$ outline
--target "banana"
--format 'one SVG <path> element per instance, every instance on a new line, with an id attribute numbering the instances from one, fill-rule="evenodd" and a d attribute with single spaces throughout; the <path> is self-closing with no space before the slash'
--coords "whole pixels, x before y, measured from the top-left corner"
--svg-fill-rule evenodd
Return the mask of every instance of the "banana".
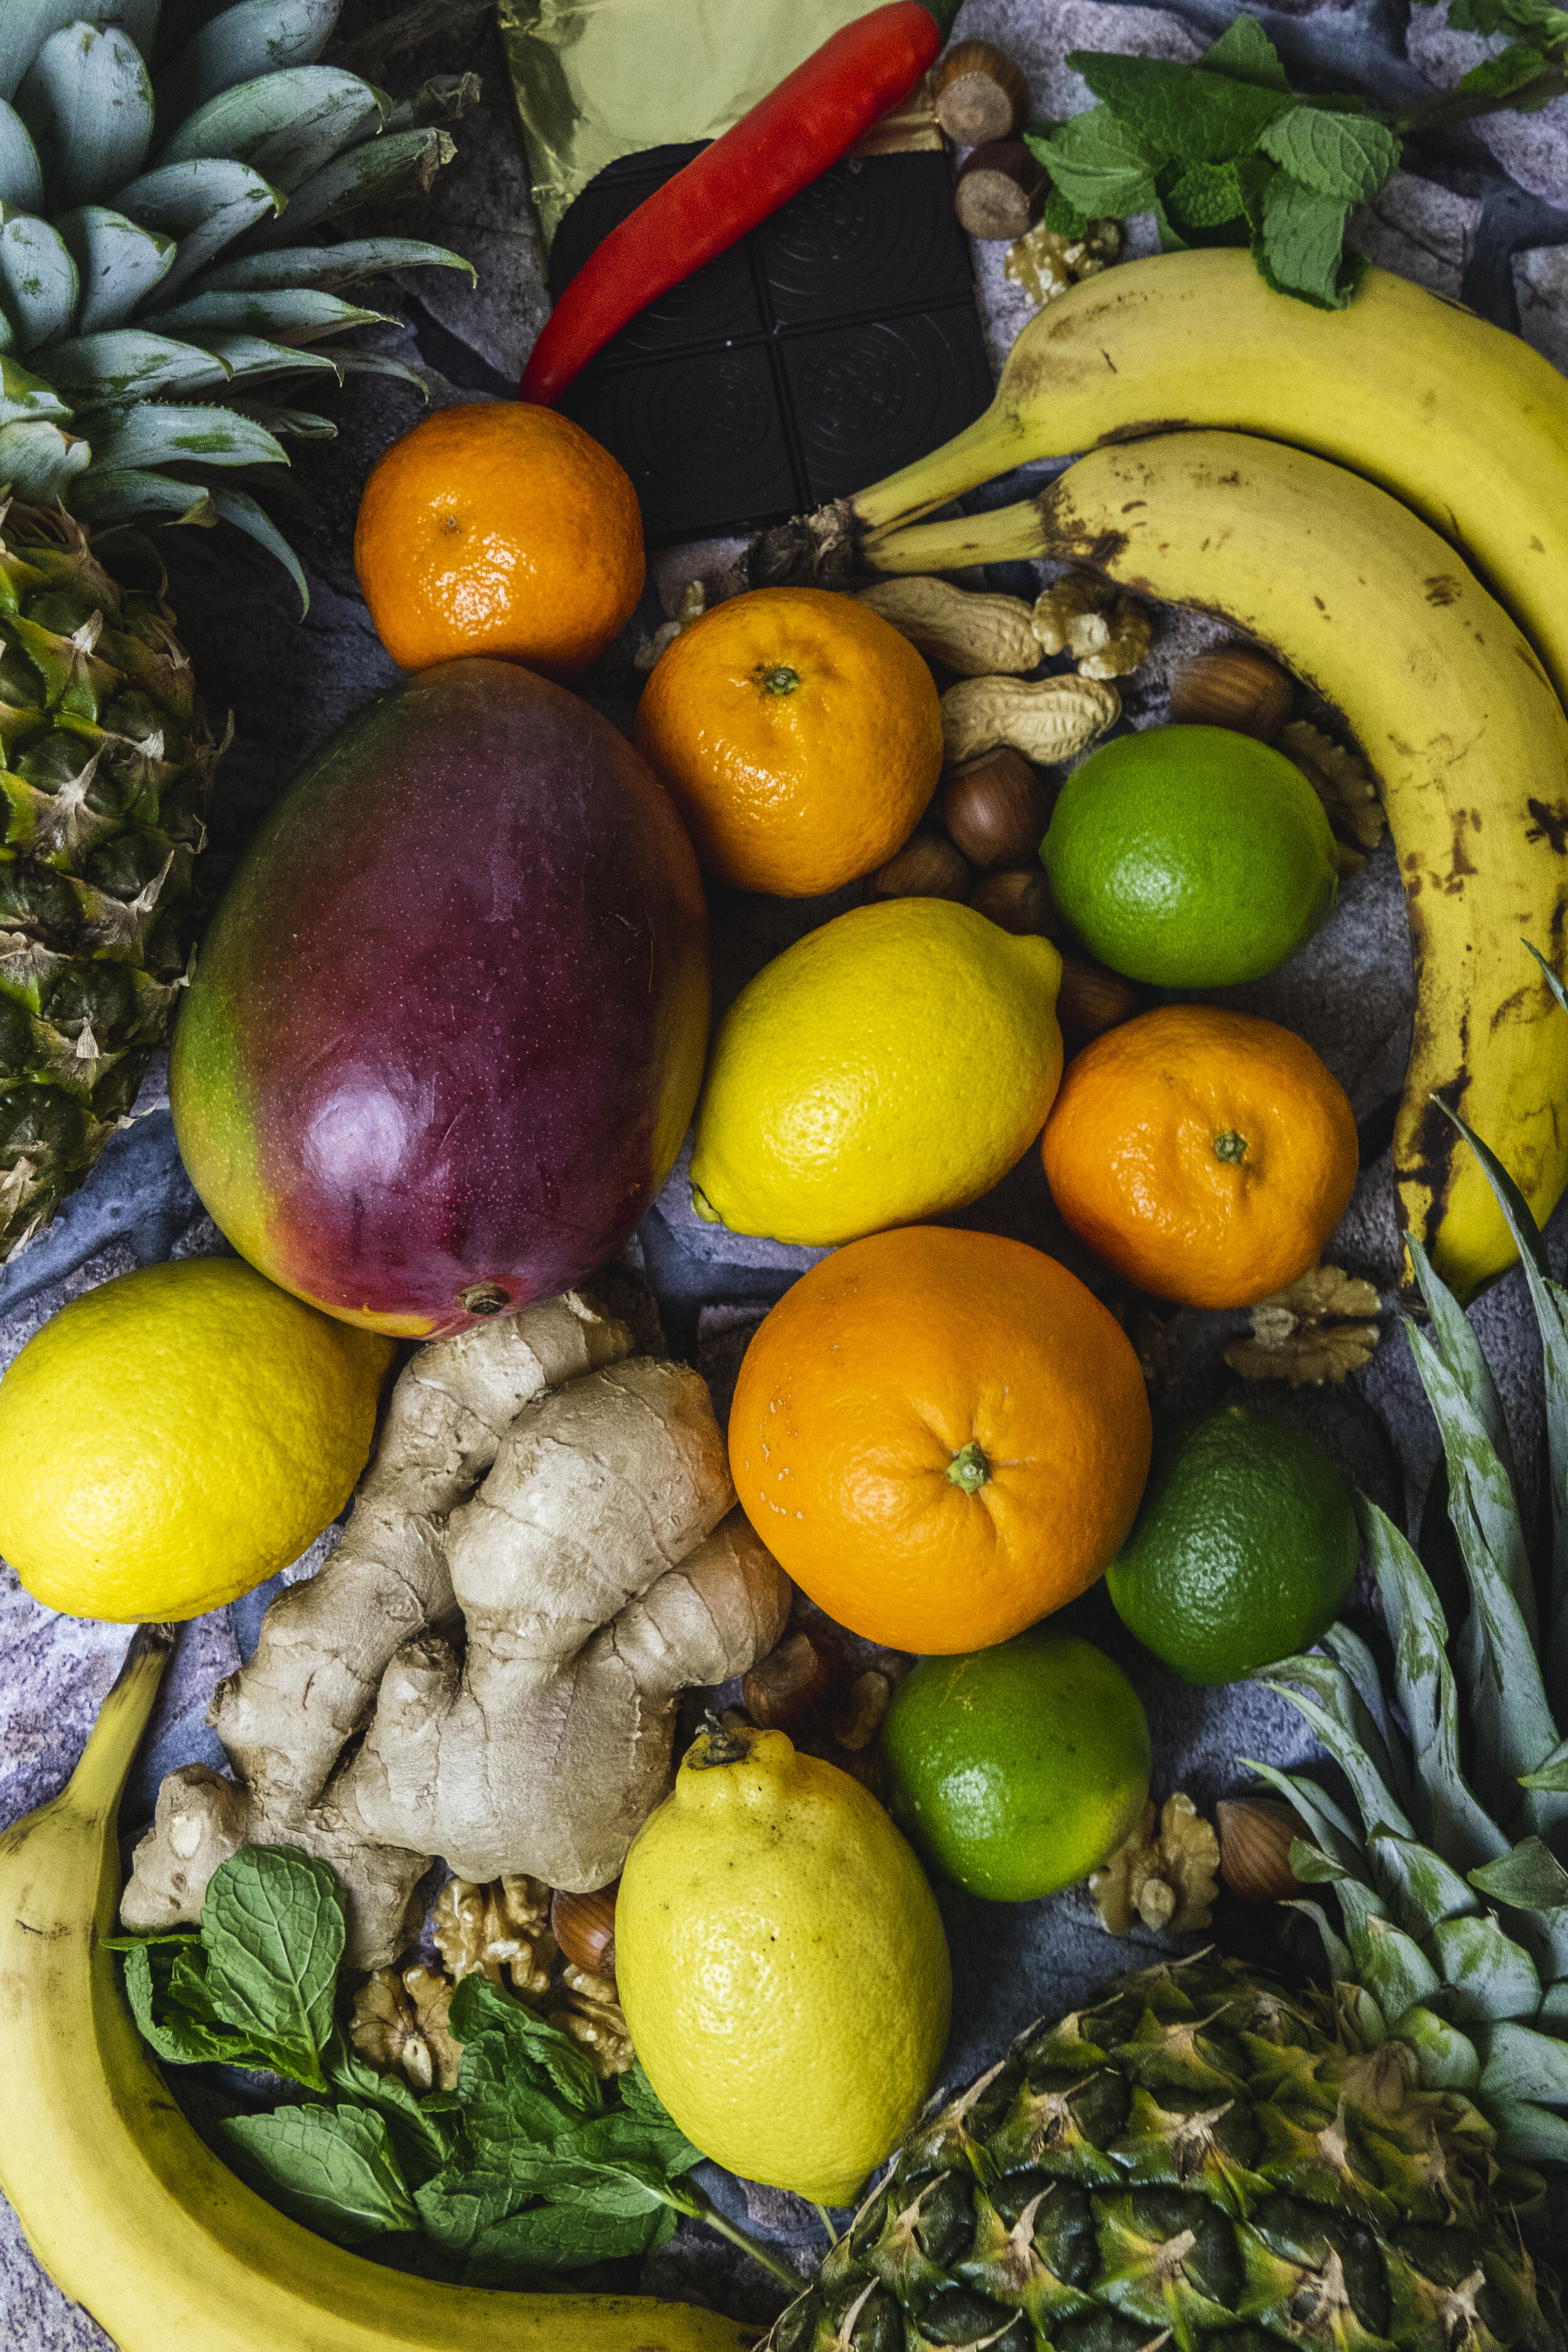
<path id="1" fill-rule="evenodd" d="M 1269 290 L 1244 250 L 1175 253 L 1125 265 L 1084 282 L 1034 318 L 1015 341 L 990 410 L 946 446 L 869 489 L 763 536 L 752 551 L 753 580 L 833 574 L 865 564 L 867 542 L 1028 461 L 1189 426 L 1236 428 L 1290 443 L 1337 461 L 1395 494 L 1459 548 L 1531 639 L 1564 698 L 1568 698 L 1568 380 L 1521 340 L 1418 286 L 1373 267 L 1346 310 L 1329 313 Z"/>
<path id="2" fill-rule="evenodd" d="M 1177 432 L 1088 454 L 1034 500 L 952 521 L 913 526 L 871 543 L 865 559 L 879 572 L 924 572 L 1040 555 L 1088 565 L 1139 594 L 1215 612 L 1266 646 L 1341 713 L 1377 777 L 1405 889 L 1417 982 L 1413 1051 L 1393 1142 L 1399 1213 L 1461 1299 L 1513 1263 L 1516 1254 L 1484 1175 L 1441 1107 L 1459 1114 L 1503 1159 L 1542 1226 L 1568 1181 L 1568 1026 L 1521 940 L 1537 946 L 1561 979 L 1568 966 L 1568 719 L 1540 662 L 1508 616 L 1426 523 L 1358 475 L 1278 442 L 1224 433 Z"/>
<path id="3" fill-rule="evenodd" d="M 472 2291 L 416 2279 L 343 2252 L 273 2210 L 223 2165 L 188 2126 L 140 2039 L 100 1938 L 112 1933 L 121 1884 L 115 1830 L 122 1785 L 151 1709 L 168 1652 L 167 1629 L 142 1627 L 67 1789 L 0 1837 L 0 2181 L 41 2264 L 125 2352 L 745 2352 L 755 2332 L 694 2306 L 639 2299 Z"/>

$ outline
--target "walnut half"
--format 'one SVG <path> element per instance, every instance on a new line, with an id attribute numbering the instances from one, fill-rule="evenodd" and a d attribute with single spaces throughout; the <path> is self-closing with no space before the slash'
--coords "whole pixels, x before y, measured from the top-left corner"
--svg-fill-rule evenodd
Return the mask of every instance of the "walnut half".
<path id="1" fill-rule="evenodd" d="M 1132 673 L 1148 656 L 1152 625 L 1148 611 L 1112 583 L 1091 572 L 1071 569 L 1047 586 L 1037 600 L 1032 614 L 1034 630 L 1043 650 L 1050 656 L 1068 652 L 1075 657 L 1079 676 L 1101 680 Z"/>
<path id="2" fill-rule="evenodd" d="M 1126 1936 L 1136 1918 L 1151 1930 L 1185 1933 L 1209 1926 L 1220 1847 L 1215 1828 L 1200 1815 L 1191 1799 L 1180 1791 L 1167 1800 L 1158 1817 L 1152 1801 L 1147 1803 L 1138 1827 L 1088 1883 L 1102 1924 L 1112 1935 Z"/>
<path id="3" fill-rule="evenodd" d="M 1379 1295 L 1372 1285 L 1332 1265 L 1319 1265 L 1283 1290 L 1258 1302 L 1250 1310 L 1252 1337 L 1229 1342 L 1224 1350 L 1226 1363 L 1246 1380 L 1282 1379 L 1296 1386 L 1340 1382 L 1367 1361 L 1381 1339 Z"/>
<path id="4" fill-rule="evenodd" d="M 483 1885 L 453 1877 L 442 1890 L 436 1907 L 434 1938 L 453 1981 L 481 1970 L 493 1984 L 531 2000 L 548 1992 L 557 1948 L 548 1927 L 550 1891 L 543 1882 L 520 1873 Z"/>
<path id="5" fill-rule="evenodd" d="M 453 1988 L 447 1977 L 416 1965 L 400 1971 L 390 1967 L 375 1970 L 353 1996 L 349 2029 L 352 2045 L 378 2073 L 400 2074 L 416 2093 L 455 2087 L 462 2050 L 450 2032 L 447 2019 Z"/>

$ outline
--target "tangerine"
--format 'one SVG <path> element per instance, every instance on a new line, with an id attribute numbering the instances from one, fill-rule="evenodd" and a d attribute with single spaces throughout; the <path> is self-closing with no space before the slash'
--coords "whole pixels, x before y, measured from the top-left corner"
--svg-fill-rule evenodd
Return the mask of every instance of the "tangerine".
<path id="1" fill-rule="evenodd" d="M 1184 1305 L 1218 1308 L 1247 1306 L 1285 1287 L 1315 1265 L 1350 1202 L 1359 1166 L 1354 1115 L 1341 1086 L 1304 1039 L 1268 1020 L 1215 1006 L 1184 1004 L 1152 1010 L 1096 1038 L 1070 1063 L 1042 1137 L 1042 1158 L 1053 1198 L 1066 1223 L 1124 1279 L 1155 1296 Z"/>
<path id="2" fill-rule="evenodd" d="M 1131 1527 L 1151 1459 L 1152 1424 L 1143 1380 L 1133 1349 L 1112 1315 L 1060 1264 L 1024 1244 L 981 1233 L 918 1225 L 879 1234 L 845 1245 L 802 1277 L 761 1324 L 742 1364 L 730 1424 L 731 1473 L 749 1519 L 787 1571 L 839 1624 L 887 1646 L 943 1655 L 984 1648 L 1006 1639 L 1076 1597 L 1100 1574 Z"/>
<path id="3" fill-rule="evenodd" d="M 626 625 L 643 591 L 644 562 L 640 512 L 632 482 L 616 460 L 575 423 L 550 408 L 522 403 L 486 402 L 451 406 L 418 424 L 382 456 L 365 486 L 355 529 L 354 566 L 375 627 L 391 657 L 406 672 L 476 654 L 512 659 L 557 678 L 577 674 Z"/>
<path id="4" fill-rule="evenodd" d="M 872 871 L 908 838 L 936 787 L 943 759 L 940 704 L 931 673 L 910 642 L 877 613 L 845 594 L 803 587 L 752 591 L 719 604 L 676 637 L 657 663 L 638 707 L 636 741 L 677 801 L 705 872 L 733 887 L 786 897 L 816 897 Z"/>

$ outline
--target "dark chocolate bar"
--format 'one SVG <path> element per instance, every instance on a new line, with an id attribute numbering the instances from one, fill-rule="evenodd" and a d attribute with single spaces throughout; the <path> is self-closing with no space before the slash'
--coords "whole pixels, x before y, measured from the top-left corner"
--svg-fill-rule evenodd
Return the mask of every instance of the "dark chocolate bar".
<path id="1" fill-rule="evenodd" d="M 967 244 L 952 215 L 950 170 L 944 154 L 912 152 L 852 159 L 835 166 L 739 244 L 658 299 L 589 365 L 559 403 L 624 464 L 637 488 L 651 544 L 751 531 L 860 488 L 940 446 L 984 411 L 993 389 L 975 307 Z M 607 233 L 700 149 L 672 145 L 622 159 L 598 174 L 563 216 L 552 250 L 550 280 L 556 298 Z"/>

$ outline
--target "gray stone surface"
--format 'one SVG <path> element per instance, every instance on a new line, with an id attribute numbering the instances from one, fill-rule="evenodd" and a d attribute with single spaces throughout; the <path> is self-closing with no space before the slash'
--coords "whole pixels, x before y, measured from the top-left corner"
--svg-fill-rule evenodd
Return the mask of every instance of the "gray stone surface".
<path id="1" fill-rule="evenodd" d="M 355 375 L 336 403 L 337 445 L 299 446 L 292 479 L 268 497 L 306 561 L 312 605 L 301 623 L 288 583 L 255 549 L 227 534 L 186 533 L 171 542 L 173 590 L 205 695 L 237 722 L 221 783 L 212 857 L 220 868 L 314 743 L 393 673 L 360 603 L 351 561 L 353 513 L 368 467 L 422 412 L 412 388 Z M 418 274 L 391 291 L 380 347 L 423 368 L 433 403 L 507 394 L 547 305 L 510 100 L 492 30 L 470 14 L 446 42 L 389 62 L 375 76 L 400 91 L 436 73 L 479 72 L 481 101 L 455 129 L 459 152 L 417 225 L 406 211 L 395 222 L 468 254 L 482 271 L 477 293 L 457 274 Z M 1422 154 L 1359 226 L 1373 257 L 1522 330 L 1558 365 L 1568 365 L 1568 107 L 1526 121 L 1505 117 Z M 1412 1011 L 1411 960 L 1396 876 L 1386 849 L 1344 893 L 1331 923 L 1286 971 L 1231 998 L 1302 1031 L 1337 1071 L 1370 1127 L 1399 1087 Z M 149 1082 L 135 1121 L 49 1233 L 0 1276 L 0 1368 L 65 1299 L 137 1264 L 223 1246 L 182 1174 L 158 1085 Z M 958 1985 L 948 2076 L 955 2081 L 994 2058 L 1014 2031 L 1089 1995 L 1118 1967 L 1160 1945 L 1112 1946 L 1080 1892 L 1005 1909 L 943 1895 Z M 1317 1433 L 1367 1489 L 1396 1514 L 1416 1504 L 1434 1466 L 1433 1431 L 1393 1308 L 1396 1255 L 1387 1155 L 1367 1166 L 1331 1253 L 1380 1286 L 1388 1337 L 1346 1391 L 1265 1400 Z M 50 1616 L 0 1570 L 0 1821 L 15 1817 L 62 1784 L 123 1650 L 124 1631 Z M 697 1358 L 725 1406 L 746 1337 L 765 1307 L 816 1255 L 715 1233 L 692 1217 L 680 1168 L 644 1223 L 636 1259 L 652 1283 L 670 1345 Z M 1089 1595 L 1073 1622 L 1124 1655 L 1151 1712 L 1159 1796 L 1184 1786 L 1204 1805 L 1247 1784 L 1245 1759 L 1300 1759 L 1311 1747 L 1286 1703 L 1260 1687 L 1194 1694 L 1129 1649 L 1101 1596 Z M 1259 13 L 1293 70 L 1313 87 L 1358 87 L 1378 104 L 1405 103 L 1456 79 L 1481 47 L 1442 31 L 1440 10 L 1413 8 L 1409 34 L 1380 0 L 1292 0 Z M 1233 0 L 1180 0 L 1172 10 L 1113 5 L 1107 0 L 966 0 L 956 32 L 997 38 L 1025 64 L 1038 114 L 1073 112 L 1088 95 L 1061 58 L 1075 45 L 1191 58 L 1226 24 Z M 252 1645 L 261 1609 L 282 1580 L 185 1629 L 125 1811 L 129 1828 L 146 1820 L 163 1769 L 217 1753 L 202 1718 L 213 1682 Z M 16 2352 L 100 2352 L 108 2339 L 40 2276 L 9 2210 L 0 2206 L 0 2338 Z M 1528 1462 L 1540 1413 L 1538 1360 L 1522 1282 L 1511 1276 L 1479 1302 L 1474 1316 Z M 721 1003 L 791 939 L 837 908 L 715 895 L 715 945 Z M 647 2268 L 646 2285 L 764 2318 L 773 2299 L 708 2232 L 686 2230 Z M 1222 1352 L 1246 1318 L 1187 1313 L 1173 1318 L 1173 1400 L 1206 1404 L 1233 1386 Z M 1092 1275 L 1054 1218 L 1035 1153 L 963 1221 L 1035 1239 Z M 711 2193 L 805 2263 L 821 2244 L 816 2219 L 797 2201 L 710 2172 Z M 733 545 L 662 554 L 626 646 L 673 608 L 688 577 L 732 585 Z M 1160 719 L 1171 667 L 1214 635 L 1207 624 L 1166 614 L 1152 661 L 1128 698 L 1137 724 Z M 997 364 L 1027 310 L 993 247 L 975 250 L 983 316 Z M 1226 1900 L 1215 1930 L 1229 1947 L 1265 1957 L 1278 1930 Z M 593 691 L 624 717 L 629 707 L 626 647 Z M 356 37 L 390 13 L 393 0 L 358 0 L 342 27 Z M 1549 1235 L 1554 1266 L 1568 1251 L 1567 1211 Z M 319 1565 L 331 1536 L 291 1574 Z"/>

